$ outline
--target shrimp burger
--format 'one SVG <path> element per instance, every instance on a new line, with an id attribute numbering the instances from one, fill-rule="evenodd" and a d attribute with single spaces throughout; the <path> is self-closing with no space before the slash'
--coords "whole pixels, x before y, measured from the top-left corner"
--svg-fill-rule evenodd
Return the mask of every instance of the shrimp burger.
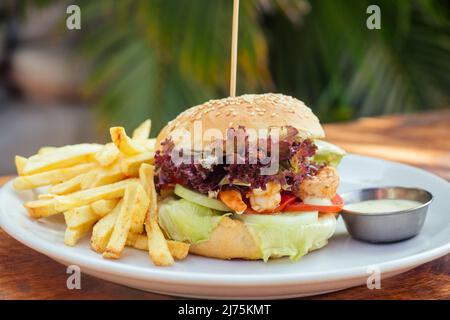
<path id="1" fill-rule="evenodd" d="M 162 200 L 159 204 L 159 223 L 167 238 L 191 244 L 190 253 L 222 259 L 267 259 L 287 256 L 293 260 L 298 259 L 309 252 L 325 246 L 335 230 L 337 213 L 343 206 L 342 200 L 336 193 L 340 181 L 336 167 L 345 153 L 341 148 L 321 140 L 325 135 L 318 119 L 304 103 L 294 98 L 279 94 L 255 94 L 210 101 L 188 109 L 168 124 L 157 137 L 157 151 L 155 157 L 155 180 L 159 194 Z"/>

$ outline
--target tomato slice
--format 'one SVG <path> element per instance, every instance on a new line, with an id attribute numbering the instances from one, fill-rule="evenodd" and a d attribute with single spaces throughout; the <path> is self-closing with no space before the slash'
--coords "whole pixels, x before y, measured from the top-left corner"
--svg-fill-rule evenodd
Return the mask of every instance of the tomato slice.
<path id="1" fill-rule="evenodd" d="M 282 193 L 281 196 L 281 200 L 279 205 L 277 208 L 270 210 L 260 211 L 260 212 L 253 210 L 248 204 L 247 210 L 246 208 L 245 213 L 258 214 L 272 214 L 282 212 L 288 205 L 292 203 L 297 199 L 294 195 L 287 193 Z"/>
<path id="2" fill-rule="evenodd" d="M 306 204 L 300 201 L 288 204 L 289 205 L 285 206 L 285 211 L 293 212 L 304 211 L 317 211 L 325 213 L 333 213 L 340 212 L 342 209 L 344 205 L 343 199 L 338 195 L 337 195 L 331 200 L 332 204 L 332 205 L 327 206 L 323 205 L 320 205 Z"/>

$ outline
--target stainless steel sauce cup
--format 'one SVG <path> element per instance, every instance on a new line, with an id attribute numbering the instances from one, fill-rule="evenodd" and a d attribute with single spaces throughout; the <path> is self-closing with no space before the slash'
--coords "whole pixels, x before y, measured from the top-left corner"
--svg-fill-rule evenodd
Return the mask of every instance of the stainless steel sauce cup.
<path id="1" fill-rule="evenodd" d="M 347 229 L 351 236 L 359 240 L 374 243 L 383 243 L 394 242 L 408 239 L 417 235 L 422 228 L 425 220 L 428 208 L 433 198 L 432 194 L 428 191 L 416 188 L 396 187 L 382 187 L 378 188 L 371 188 L 353 191 L 341 195 L 346 205 L 360 202 L 368 200 L 387 199 L 401 199 L 419 201 L 422 204 L 411 209 L 392 212 L 369 213 L 365 213 L 354 211 L 343 209 L 340 213 L 342 216 Z"/>

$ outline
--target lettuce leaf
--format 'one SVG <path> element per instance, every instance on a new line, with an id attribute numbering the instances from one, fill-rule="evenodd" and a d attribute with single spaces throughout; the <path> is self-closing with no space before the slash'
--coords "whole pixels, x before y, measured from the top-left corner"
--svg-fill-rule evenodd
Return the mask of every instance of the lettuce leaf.
<path id="1" fill-rule="evenodd" d="M 165 200 L 160 204 L 159 211 L 159 224 L 165 233 L 173 240 L 188 242 L 192 244 L 198 244 L 208 240 L 212 231 L 215 229 L 225 215 L 219 211 L 208 208 L 183 199 L 178 200 L 171 198 Z"/>
<path id="2" fill-rule="evenodd" d="M 331 143 L 320 140 L 315 140 L 314 142 L 317 147 L 317 150 L 315 154 L 312 159 L 314 162 L 321 163 L 327 163 L 334 167 L 337 167 L 342 159 L 347 153 L 341 148 Z"/>
<path id="3" fill-rule="evenodd" d="M 259 241 L 263 260 L 267 262 L 270 257 L 274 257 L 289 256 L 291 260 L 297 260 L 310 251 L 323 247 L 334 233 L 336 225 L 336 220 L 331 214 L 317 219 L 317 212 L 308 212 L 310 213 L 294 214 L 266 215 L 235 215 L 234 217 L 245 222 L 253 236 Z"/>

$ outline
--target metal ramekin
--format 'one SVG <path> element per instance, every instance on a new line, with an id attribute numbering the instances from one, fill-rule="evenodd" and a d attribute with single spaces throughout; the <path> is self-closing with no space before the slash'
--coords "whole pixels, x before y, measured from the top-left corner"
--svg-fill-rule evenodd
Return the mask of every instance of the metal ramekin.
<path id="1" fill-rule="evenodd" d="M 382 187 L 378 188 L 371 188 L 358 190 L 346 193 L 341 195 L 345 204 L 351 204 L 367 200 L 386 199 L 401 199 L 418 201 L 422 204 L 412 209 L 391 212 L 387 212 L 375 214 L 364 213 L 343 209 L 340 214 L 342 215 L 347 229 L 351 236 L 359 240 L 374 243 L 383 243 L 394 242 L 408 239 L 415 236 L 419 233 L 423 226 L 429 206 L 433 199 L 432 194 L 425 190 L 416 188 L 396 187 Z"/>

